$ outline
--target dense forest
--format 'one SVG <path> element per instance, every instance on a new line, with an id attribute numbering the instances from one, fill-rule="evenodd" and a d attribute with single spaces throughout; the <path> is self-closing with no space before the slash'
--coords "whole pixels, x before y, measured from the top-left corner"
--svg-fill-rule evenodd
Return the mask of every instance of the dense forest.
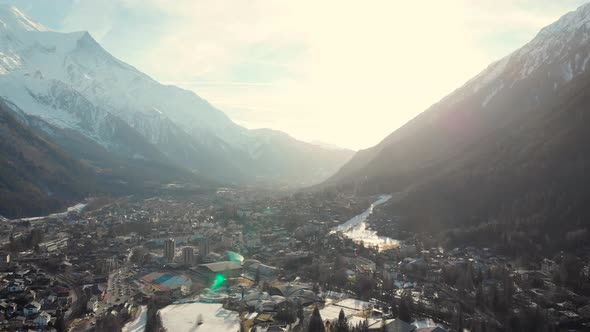
<path id="1" fill-rule="evenodd" d="M 91 171 L 80 163 L 72 159 L 58 147 L 35 133 L 20 122 L 4 103 L 0 103 L 0 215 L 7 217 L 12 217 L 24 215 L 42 215 L 67 206 L 85 197 L 93 187 L 88 179 Z"/>

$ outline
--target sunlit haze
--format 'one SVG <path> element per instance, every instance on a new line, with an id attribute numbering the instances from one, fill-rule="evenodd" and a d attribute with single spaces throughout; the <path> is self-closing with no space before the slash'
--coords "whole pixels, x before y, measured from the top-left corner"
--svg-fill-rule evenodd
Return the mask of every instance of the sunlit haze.
<path id="1" fill-rule="evenodd" d="M 0 304 L 1 321 L 12 330 L 115 332 L 184 331 L 280 331 L 325 332 L 408 331 L 419 332 L 500 331 L 544 332 L 589 330 L 590 321 L 590 192 L 584 184 L 590 183 L 590 0 L 366 0 L 0 0 Z"/>
<path id="2" fill-rule="evenodd" d="M 265 127 L 282 130 L 305 141 L 320 141 L 355 149 L 371 147 L 408 120 L 459 86 L 490 63 L 529 41 L 538 30 L 584 2 L 580 0 L 555 1 L 551 0 L 519 1 L 498 0 L 478 1 L 283 1 L 107 0 L 53 1 L 0 1 L 17 5 L 34 19 L 55 30 L 62 31 L 88 30 L 111 53 L 164 83 L 177 85 L 194 91 L 230 116 L 236 122 L 250 128 Z"/>

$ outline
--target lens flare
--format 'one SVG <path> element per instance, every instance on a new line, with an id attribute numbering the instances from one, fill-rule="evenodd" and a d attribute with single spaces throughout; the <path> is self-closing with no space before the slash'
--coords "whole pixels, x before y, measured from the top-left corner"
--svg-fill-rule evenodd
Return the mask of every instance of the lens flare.
<path id="1" fill-rule="evenodd" d="M 216 274 L 214 282 L 211 288 L 214 290 L 218 289 L 225 281 L 225 277 L 221 274 Z"/>

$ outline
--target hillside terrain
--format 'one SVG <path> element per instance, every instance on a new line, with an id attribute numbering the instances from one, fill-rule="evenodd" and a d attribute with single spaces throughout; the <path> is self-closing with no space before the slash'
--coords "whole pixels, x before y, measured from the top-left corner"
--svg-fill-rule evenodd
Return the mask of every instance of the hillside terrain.
<path id="1" fill-rule="evenodd" d="M 6 103 L 0 101 L 0 215 L 11 217 L 23 215 L 42 215 L 83 199 L 93 188 L 92 182 L 88 180 L 88 176 L 92 174 L 91 170 L 70 157 L 57 146 L 35 133 L 20 122 Z"/>
<path id="2" fill-rule="evenodd" d="M 114 158 L 118 156 L 130 157 L 138 161 L 165 163 L 183 168 L 202 178 L 228 184 L 262 184 L 300 186 L 321 182 L 332 174 L 352 156 L 353 151 L 342 149 L 330 149 L 297 140 L 284 133 L 271 130 L 250 130 L 236 124 L 221 111 L 194 93 L 171 85 L 163 85 L 132 66 L 121 61 L 110 54 L 87 31 L 66 33 L 52 31 L 27 17 L 16 7 L 0 5 L 0 96 L 14 104 L 29 115 L 35 116 L 59 129 L 65 129 L 99 145 Z M 63 148 L 71 143 L 63 135 L 56 139 Z M 74 158 L 84 157 L 71 151 Z M 52 133 L 45 134 L 53 140 Z"/>
<path id="3" fill-rule="evenodd" d="M 335 175 L 325 182 L 323 186 L 369 194 L 388 192 L 404 192 L 400 199 L 391 202 L 389 208 L 404 229 L 435 232 L 461 227 L 453 235 L 473 243 L 505 241 L 517 245 L 552 243 L 564 241 L 566 236 L 574 237 L 584 234 L 588 219 L 588 194 L 583 187 L 590 160 L 587 129 L 584 121 L 588 119 L 590 78 L 587 68 L 590 52 L 589 30 L 590 5 L 584 5 L 545 28 L 527 45 L 489 66 L 486 70 L 394 132 L 373 148 L 360 151 Z M 481 231 L 466 230 L 466 226 L 477 228 Z"/>

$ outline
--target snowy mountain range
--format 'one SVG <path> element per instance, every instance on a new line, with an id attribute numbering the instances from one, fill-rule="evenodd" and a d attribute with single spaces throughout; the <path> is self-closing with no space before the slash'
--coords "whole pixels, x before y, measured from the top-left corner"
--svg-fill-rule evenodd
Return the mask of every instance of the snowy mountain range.
<path id="1" fill-rule="evenodd" d="M 51 31 L 23 14 L 19 9 L 11 6 L 0 6 L 0 96 L 23 112 L 38 119 L 36 130 L 41 130 L 46 137 L 54 140 L 75 157 L 79 157 L 87 144 L 98 145 L 113 156 L 171 164 L 185 168 L 200 176 L 217 180 L 243 183 L 280 181 L 284 183 L 303 185 L 320 181 L 328 177 L 350 158 L 352 151 L 329 149 L 299 141 L 283 133 L 271 130 L 249 130 L 234 123 L 222 112 L 192 92 L 168 85 L 163 85 L 131 66 L 115 58 L 104 49 L 86 32 L 63 33 Z M 67 137 L 73 133 L 77 136 L 75 143 Z M 48 129 L 59 128 L 60 134 Z M 85 159 L 93 160 L 92 156 L 85 155 Z"/>

